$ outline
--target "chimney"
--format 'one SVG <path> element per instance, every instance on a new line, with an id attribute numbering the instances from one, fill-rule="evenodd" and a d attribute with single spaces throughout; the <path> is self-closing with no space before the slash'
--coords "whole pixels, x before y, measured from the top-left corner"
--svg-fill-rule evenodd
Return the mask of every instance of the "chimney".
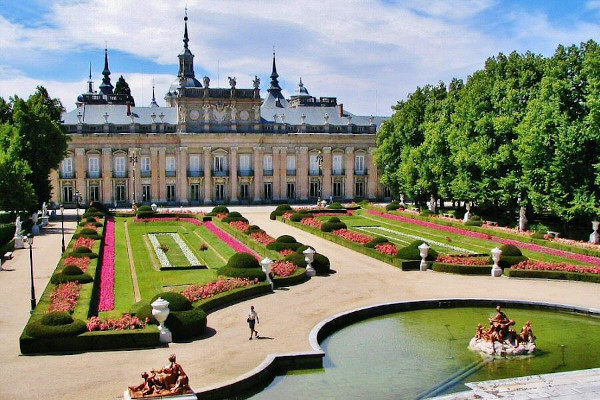
<path id="1" fill-rule="evenodd" d="M 130 116 L 131 114 L 131 102 L 129 101 L 127 101 L 127 116 Z"/>
<path id="2" fill-rule="evenodd" d="M 344 116 L 343 103 L 342 103 L 338 105 L 339 117 L 343 117 Z"/>

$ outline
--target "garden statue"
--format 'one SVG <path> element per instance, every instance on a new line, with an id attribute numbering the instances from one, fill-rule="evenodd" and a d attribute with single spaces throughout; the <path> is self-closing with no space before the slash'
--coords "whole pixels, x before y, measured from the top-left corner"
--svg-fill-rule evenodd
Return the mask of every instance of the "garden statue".
<path id="1" fill-rule="evenodd" d="M 260 84 L 261 82 L 259 78 L 255 75 L 253 82 L 253 85 L 254 89 L 259 89 Z"/>
<path id="2" fill-rule="evenodd" d="M 490 328 L 486 331 L 481 324 L 478 324 L 475 335 L 471 340 L 469 344 L 470 349 L 476 351 L 492 356 L 510 356 L 519 355 L 532 354 L 536 351 L 535 336 L 531 328 L 531 323 L 529 320 L 518 334 L 512 327 L 516 324 L 514 320 L 509 319 L 499 305 L 496 308 L 497 313 L 495 317 L 489 319 Z"/>
<path id="3" fill-rule="evenodd" d="M 436 209 L 436 200 L 434 196 L 432 195 L 431 195 L 429 203 L 429 211 L 432 211 L 430 212 L 435 213 Z"/>
<path id="4" fill-rule="evenodd" d="M 463 218 L 463 222 L 467 222 L 470 218 L 472 214 L 471 213 L 471 205 L 470 203 L 466 203 L 466 213 L 465 213 Z"/>
<path id="5" fill-rule="evenodd" d="M 20 216 L 17 216 L 17 218 L 15 222 L 15 231 L 14 238 L 18 238 L 22 237 L 21 233 L 22 227 L 22 223 L 20 219 Z"/>
<path id="6" fill-rule="evenodd" d="M 600 225 L 600 221 L 595 220 L 593 222 L 592 220 L 593 231 L 590 235 L 589 238 L 589 242 L 595 244 L 599 244 L 600 242 L 600 234 L 598 233 L 598 229 Z"/>
<path id="7" fill-rule="evenodd" d="M 43 202 L 42 207 L 42 218 L 46 217 L 47 215 L 47 207 L 46 202 Z"/>
<path id="8" fill-rule="evenodd" d="M 210 78 L 208 76 L 204 76 L 203 79 L 203 85 L 205 88 L 209 88 L 210 82 Z"/>
<path id="9" fill-rule="evenodd" d="M 405 198 L 404 194 L 400 194 L 400 203 L 398 203 L 402 206 L 406 205 L 405 204 Z"/>
<path id="10" fill-rule="evenodd" d="M 141 384 L 134 386 L 130 386 L 128 393 L 131 399 L 148 398 L 156 398 L 165 396 L 182 395 L 190 394 L 195 396 L 193 391 L 189 385 L 189 380 L 182 368 L 176 361 L 176 355 L 172 354 L 169 358 L 169 364 L 163 368 L 157 370 L 153 369 L 149 375 L 146 371 L 141 375 L 144 380 Z"/>
<path id="11" fill-rule="evenodd" d="M 526 213 L 526 209 L 525 207 L 521 207 L 519 213 L 519 231 L 525 231 L 526 226 L 527 222 Z"/>
<path id="12" fill-rule="evenodd" d="M 231 88 L 231 89 L 235 89 L 236 85 L 236 78 L 234 77 L 228 77 L 229 84 Z"/>

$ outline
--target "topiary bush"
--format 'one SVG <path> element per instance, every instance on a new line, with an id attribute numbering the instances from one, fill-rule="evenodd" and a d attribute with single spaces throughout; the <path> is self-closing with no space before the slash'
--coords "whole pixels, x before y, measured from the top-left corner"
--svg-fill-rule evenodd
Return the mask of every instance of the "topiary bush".
<path id="1" fill-rule="evenodd" d="M 235 211 L 228 213 L 229 218 L 230 217 L 242 217 L 242 216 L 239 212 Z"/>
<path id="2" fill-rule="evenodd" d="M 499 247 L 502 252 L 498 265 L 502 268 L 509 268 L 513 265 L 515 265 L 522 261 L 526 261 L 528 258 L 522 254 L 521 250 L 516 246 L 509 244 L 504 244 Z"/>
<path id="3" fill-rule="evenodd" d="M 95 217 L 90 216 L 86 218 L 86 222 L 91 223 L 96 223 L 96 221 Z"/>
<path id="4" fill-rule="evenodd" d="M 91 228 L 85 228 L 81 230 L 80 233 L 81 236 L 85 236 L 94 235 L 94 236 L 98 234 L 97 231 Z"/>
<path id="5" fill-rule="evenodd" d="M 207 325 L 207 317 L 205 312 L 199 308 L 195 308 L 185 311 L 175 311 L 170 313 L 165 323 L 166 327 L 172 332 L 174 340 L 180 340 L 194 338 L 204 333 Z"/>
<path id="6" fill-rule="evenodd" d="M 331 232 L 335 230 L 342 229 L 347 229 L 347 227 L 345 223 L 341 222 L 339 218 L 337 217 L 331 217 L 327 222 L 323 223 L 321 227 L 321 231 L 326 232 Z"/>
<path id="7" fill-rule="evenodd" d="M 247 234 L 249 234 L 247 235 L 254 233 L 261 232 L 265 232 L 259 226 L 255 225 L 250 225 L 246 231 L 243 232 Z"/>
<path id="8" fill-rule="evenodd" d="M 325 256 L 321 254 L 315 254 L 313 260 L 312 265 L 316 272 L 320 274 L 328 273 L 330 270 L 330 260 Z"/>
<path id="9" fill-rule="evenodd" d="M 404 260 L 421 260 L 420 252 L 418 246 L 425 242 L 419 240 L 415 240 L 408 245 L 399 249 L 396 257 Z M 430 247 L 426 261 L 434 261 L 438 255 L 437 251 Z"/>
<path id="10" fill-rule="evenodd" d="M 86 323 L 83 320 L 75 319 L 71 323 L 58 325 L 44 325 L 41 320 L 30 322 L 26 328 L 26 333 L 30 336 L 37 338 L 44 338 L 68 336 L 76 336 L 87 331 Z"/>
<path id="11" fill-rule="evenodd" d="M 278 216 L 281 216 L 286 212 L 282 210 L 275 210 L 270 213 L 270 219 L 275 221 Z"/>
<path id="12" fill-rule="evenodd" d="M 163 292 L 156 295 L 151 299 L 150 304 L 159 298 L 159 297 L 169 302 L 169 309 L 172 311 L 186 311 L 192 309 L 192 305 L 190 301 L 186 297 L 179 293 L 175 292 Z"/>
<path id="13" fill-rule="evenodd" d="M 284 258 L 284 261 L 289 261 L 298 266 L 299 267 L 306 268 L 307 264 L 305 260 L 305 256 L 300 253 L 297 252 L 290 254 Z"/>
<path id="14" fill-rule="evenodd" d="M 48 326 L 54 326 L 71 324 L 74 320 L 72 316 L 68 312 L 62 311 L 53 311 L 55 312 L 50 312 L 43 315 L 41 319 L 41 324 Z"/>
<path id="15" fill-rule="evenodd" d="M 158 322 L 152 314 L 152 307 L 149 302 L 143 301 L 134 304 L 131 309 L 131 314 L 136 315 L 139 319 L 143 320 L 147 319 L 149 323 L 154 324 L 158 324 Z"/>
<path id="16" fill-rule="evenodd" d="M 394 201 L 385 206 L 386 211 L 394 211 L 399 209 L 400 208 L 400 204 L 396 201 Z"/>
<path id="17" fill-rule="evenodd" d="M 328 209 L 344 209 L 344 208 L 341 203 L 337 202 L 334 202 L 327 206 Z"/>
<path id="18" fill-rule="evenodd" d="M 296 239 L 293 236 L 289 235 L 280 235 L 276 240 L 276 242 L 281 243 L 297 243 Z"/>
<path id="19" fill-rule="evenodd" d="M 306 249 L 311 248 L 314 250 L 312 251 L 316 251 L 316 249 L 314 247 L 306 245 L 303 245 L 299 247 L 295 252 L 299 254 L 303 254 L 303 253 Z"/>
<path id="20" fill-rule="evenodd" d="M 473 215 L 468 219 L 470 220 L 466 221 L 464 225 L 467 226 L 482 226 L 483 222 L 481 219 L 481 217 L 477 215 Z"/>
<path id="21" fill-rule="evenodd" d="M 258 261 L 255 257 L 248 253 L 243 252 L 239 252 L 230 257 L 226 265 L 226 266 L 232 268 L 250 269 L 255 268 L 259 268 L 261 267 Z"/>
<path id="22" fill-rule="evenodd" d="M 302 244 L 297 242 L 293 243 L 278 242 L 276 241 L 266 245 L 266 248 L 272 250 L 279 252 L 283 250 L 291 250 L 296 251 L 300 246 L 301 248 Z"/>
<path id="23" fill-rule="evenodd" d="M 92 252 L 88 247 L 82 246 L 74 249 L 74 253 L 81 254 L 83 254 L 92 253 Z"/>
<path id="24" fill-rule="evenodd" d="M 218 214 L 222 214 L 229 213 L 229 209 L 226 206 L 222 205 L 218 205 L 220 206 L 216 206 L 212 209 L 211 213 L 214 213 L 214 215 Z"/>
<path id="25" fill-rule="evenodd" d="M 543 232 L 539 231 L 535 231 L 529 236 L 534 239 L 538 239 L 545 240 L 545 234 Z"/>
<path id="26" fill-rule="evenodd" d="M 94 208 L 100 212 L 104 213 L 108 213 L 109 211 L 109 210 L 105 205 L 100 202 L 96 201 L 92 201 L 94 202 L 91 202 L 90 207 L 89 206 L 88 211 L 90 208 Z"/>
<path id="27" fill-rule="evenodd" d="M 98 258 L 98 254 L 91 252 L 92 251 L 86 252 L 82 250 L 82 251 L 79 252 L 75 251 L 68 253 L 68 256 L 72 257 L 76 257 L 80 258 L 85 257 L 89 257 L 90 259 L 97 258 Z M 84 247 L 81 247 L 77 249 L 80 249 Z M 88 250 L 90 249 L 85 248 Z"/>
<path id="28" fill-rule="evenodd" d="M 276 210 L 281 211 L 288 211 L 292 210 L 292 207 L 288 204 L 281 204 L 276 207 Z"/>
<path id="29" fill-rule="evenodd" d="M 261 268 L 234 268 L 227 266 L 225 266 L 218 269 L 218 275 L 221 275 L 238 278 L 245 278 L 251 280 L 258 279 L 259 281 L 263 281 L 266 279 L 266 275 L 264 273 Z"/>
<path id="30" fill-rule="evenodd" d="M 151 206 L 147 205 L 143 205 L 139 207 L 138 206 L 136 214 L 137 218 L 147 218 L 151 217 L 155 215 L 155 211 L 153 211 Z"/>
<path id="31" fill-rule="evenodd" d="M 68 265 L 62 269 L 62 273 L 68 275 L 81 275 L 84 273 L 78 266 L 72 265 Z"/>
<path id="32" fill-rule="evenodd" d="M 312 218 L 313 216 L 313 214 L 306 212 L 296 212 L 290 217 L 290 221 L 297 222 L 301 222 L 302 219 L 307 218 Z"/>
<path id="33" fill-rule="evenodd" d="M 375 237 L 374 239 L 363 245 L 366 247 L 371 248 L 375 248 L 376 245 L 385 243 L 389 242 L 389 240 L 385 238 L 381 237 Z"/>
<path id="34" fill-rule="evenodd" d="M 248 220 L 245 218 L 241 216 L 237 217 L 233 217 L 229 215 L 228 216 L 223 218 L 222 221 L 222 222 L 227 223 L 233 222 L 240 221 L 247 223 L 248 223 Z"/>

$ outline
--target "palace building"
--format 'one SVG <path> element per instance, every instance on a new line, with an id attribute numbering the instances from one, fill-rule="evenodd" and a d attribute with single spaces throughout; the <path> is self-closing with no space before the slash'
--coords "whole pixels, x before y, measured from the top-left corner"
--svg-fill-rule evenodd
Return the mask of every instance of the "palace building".
<path id="1" fill-rule="evenodd" d="M 235 78 L 229 77 L 229 88 L 212 88 L 208 76 L 200 81 L 195 77 L 193 61 L 194 57 L 188 46 L 189 40 L 186 14 L 182 51 L 179 55 L 179 72 L 165 97 L 166 107 L 158 106 L 153 92 L 152 103 L 146 107 L 133 107 L 127 95 L 113 94 L 107 50 L 105 56 L 102 82 L 95 92 L 90 74 L 87 91 L 77 98 L 77 108 L 63 115 L 63 123 L 70 137 L 68 152 L 57 171 L 52 171 L 53 201 L 73 205 L 79 195 L 79 202 L 99 201 L 106 204 L 157 203 L 176 205 L 193 205 L 223 203 L 315 202 L 319 198 L 346 201 L 389 197 L 387 191 L 379 182 L 378 172 L 373 160 L 377 127 L 382 121 L 381 117 L 358 116 L 346 111 L 335 97 L 312 97 L 301 80 L 294 95 L 286 100 L 279 85 L 274 53 L 270 84 L 265 98 L 261 98 L 259 79 L 255 76 L 252 88 L 238 88 Z"/>

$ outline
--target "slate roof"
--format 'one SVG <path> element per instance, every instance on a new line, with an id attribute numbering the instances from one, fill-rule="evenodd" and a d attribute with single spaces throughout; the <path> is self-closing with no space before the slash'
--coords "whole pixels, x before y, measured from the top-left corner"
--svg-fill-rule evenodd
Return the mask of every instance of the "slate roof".
<path id="1" fill-rule="evenodd" d="M 82 115 L 82 123 L 93 125 L 101 125 L 105 123 L 104 114 L 105 112 L 109 114 L 108 123 L 118 125 L 127 125 L 131 124 L 131 118 L 127 113 L 127 105 L 85 105 L 71 111 L 63 114 L 63 124 L 68 125 L 75 125 L 79 123 L 77 116 L 80 111 Z M 165 116 L 164 123 L 169 124 L 177 124 L 177 108 L 173 107 L 130 107 L 131 112 L 134 116 L 135 124 L 151 124 L 152 120 L 151 116 L 153 112 L 157 115 L 156 122 L 160 124 L 160 118 L 158 117 L 162 112 Z"/>

